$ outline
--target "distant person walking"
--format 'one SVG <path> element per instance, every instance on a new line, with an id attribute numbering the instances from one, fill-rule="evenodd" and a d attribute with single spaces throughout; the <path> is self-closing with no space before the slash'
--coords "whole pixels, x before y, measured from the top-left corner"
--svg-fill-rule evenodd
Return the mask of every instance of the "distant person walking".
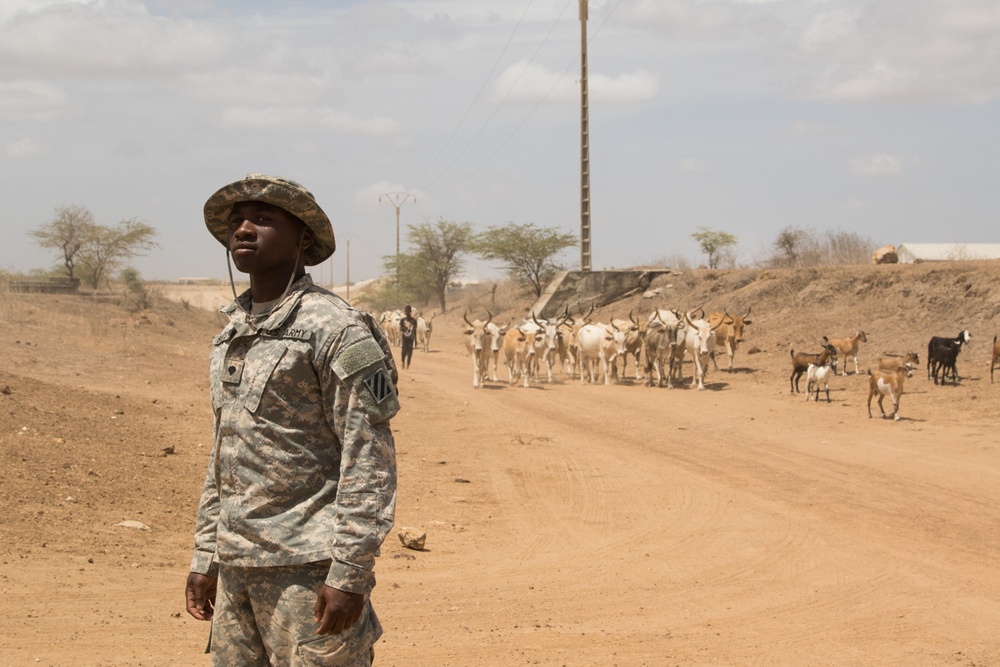
<path id="1" fill-rule="evenodd" d="M 209 371 L 215 435 L 198 512 L 194 553 L 185 590 L 187 612 L 198 620 L 212 620 L 210 647 L 215 667 L 242 665 L 317 665 L 370 666 L 382 628 L 370 602 L 376 553 L 393 524 L 396 493 L 396 461 L 389 421 L 397 412 L 396 370 L 388 343 L 371 317 L 313 283 L 303 266 L 323 263 L 336 250 L 332 224 L 309 191 L 291 180 L 252 174 L 213 193 L 204 207 L 205 223 L 240 271 L 249 274 L 251 288 L 221 310 L 230 322 L 214 340 Z"/>
<path id="2" fill-rule="evenodd" d="M 413 349 L 416 338 L 417 323 L 416 319 L 412 316 L 412 310 L 410 305 L 404 306 L 404 315 L 400 322 L 401 346 L 401 365 L 405 371 L 409 368 L 412 357 Z"/>

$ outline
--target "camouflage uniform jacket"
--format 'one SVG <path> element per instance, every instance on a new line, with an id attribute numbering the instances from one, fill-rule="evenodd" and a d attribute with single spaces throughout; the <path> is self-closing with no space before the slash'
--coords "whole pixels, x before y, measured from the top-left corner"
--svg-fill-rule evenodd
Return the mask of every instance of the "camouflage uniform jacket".
<path id="1" fill-rule="evenodd" d="M 215 338 L 211 355 L 211 397 L 214 414 L 214 444 L 201 497 L 191 571 L 215 576 L 218 563 L 252 567 L 277 566 L 332 560 L 326 584 L 345 591 L 368 593 L 374 584 L 374 559 L 394 520 L 396 489 L 395 449 L 388 421 L 400 409 L 395 387 L 396 369 L 386 340 L 370 316 L 349 306 L 337 296 L 314 285 L 308 274 L 295 283 L 283 301 L 257 325 L 250 322 L 250 292 L 222 309 L 231 323 Z"/>

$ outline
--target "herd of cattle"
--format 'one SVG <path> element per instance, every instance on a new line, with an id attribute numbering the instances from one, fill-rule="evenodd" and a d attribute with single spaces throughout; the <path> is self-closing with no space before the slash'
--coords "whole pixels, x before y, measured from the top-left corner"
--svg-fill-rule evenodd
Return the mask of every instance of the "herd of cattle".
<path id="1" fill-rule="evenodd" d="M 749 307 L 743 316 L 718 311 L 707 315 L 702 307 L 684 313 L 675 309 L 656 309 L 642 320 L 630 312 L 628 320 L 612 319 L 609 323 L 590 321 L 590 313 L 574 319 L 567 311 L 553 319 L 533 317 L 516 323 L 497 324 L 488 311 L 486 320 L 463 318 L 465 322 L 464 339 L 473 364 L 473 388 L 483 387 L 488 381 L 499 382 L 501 351 L 509 384 L 527 387 L 540 381 L 542 372 L 551 384 L 557 364 L 563 373 L 584 383 L 611 383 L 626 375 L 628 362 L 633 359 L 635 380 L 644 380 L 645 385 L 670 388 L 683 381 L 682 363 L 689 355 L 693 366 L 691 385 L 703 390 L 709 362 L 719 371 L 715 354 L 725 352 L 728 372 L 733 370 L 734 358 L 747 326 L 751 324 Z M 853 336 L 840 339 L 823 338 L 819 353 L 790 352 L 792 369 L 789 380 L 790 392 L 800 393 L 799 378 L 806 375 L 806 397 L 818 401 L 822 389 L 829 403 L 829 378 L 840 370 L 846 377 L 850 361 L 859 375 L 858 351 L 861 343 L 867 342 L 867 334 L 861 330 Z M 877 369 L 869 371 L 868 417 L 872 417 L 871 404 L 875 397 L 883 417 L 899 419 L 899 405 L 904 383 L 921 361 L 917 352 L 879 355 Z M 958 383 L 957 358 L 962 348 L 971 342 L 972 333 L 963 329 L 955 338 L 932 337 L 927 346 L 927 377 L 937 384 Z M 383 314 L 379 321 L 391 343 L 398 345 L 398 322 L 402 315 L 398 312 Z M 433 317 L 418 317 L 418 345 L 428 351 Z M 1000 339 L 994 335 L 990 374 L 992 384 L 996 367 L 1000 366 Z M 893 410 L 887 415 L 882 402 L 888 396 Z"/>

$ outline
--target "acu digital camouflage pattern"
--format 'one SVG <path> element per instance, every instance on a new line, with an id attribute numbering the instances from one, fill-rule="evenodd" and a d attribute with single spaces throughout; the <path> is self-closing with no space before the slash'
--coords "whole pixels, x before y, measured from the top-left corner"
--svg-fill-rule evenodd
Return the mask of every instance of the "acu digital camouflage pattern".
<path id="1" fill-rule="evenodd" d="M 358 621 L 339 635 L 317 635 L 313 614 L 317 587 L 324 581 L 327 563 L 305 565 L 276 568 L 246 568 L 221 565 L 215 617 L 213 621 L 211 648 L 213 664 L 222 667 L 238 665 L 266 665 L 367 667 L 372 663 L 373 646 L 382 633 L 382 627 L 368 599 Z M 270 623 L 254 624 L 245 620 L 255 617 L 271 619 Z"/>
<path id="2" fill-rule="evenodd" d="M 246 201 L 264 202 L 281 208 L 299 218 L 313 233 L 313 242 L 304 252 L 305 265 L 318 265 L 335 252 L 335 238 L 331 222 L 319 205 L 312 193 L 297 182 L 281 178 L 252 173 L 244 178 L 221 188 L 209 198 L 204 207 L 204 215 L 206 226 L 213 236 L 228 248 L 229 217 L 235 204 Z"/>
<path id="3" fill-rule="evenodd" d="M 394 520 L 396 477 L 394 443 L 388 421 L 400 409 L 395 388 L 396 370 L 387 343 L 370 316 L 352 308 L 336 296 L 314 285 L 308 274 L 296 281 L 283 301 L 259 323 L 251 322 L 249 291 L 223 309 L 231 322 L 215 340 L 211 358 L 211 392 L 215 423 L 215 441 L 202 494 L 191 571 L 214 575 L 217 563 L 251 568 L 332 560 L 325 583 L 346 592 L 368 593 L 374 585 L 374 559 Z"/>

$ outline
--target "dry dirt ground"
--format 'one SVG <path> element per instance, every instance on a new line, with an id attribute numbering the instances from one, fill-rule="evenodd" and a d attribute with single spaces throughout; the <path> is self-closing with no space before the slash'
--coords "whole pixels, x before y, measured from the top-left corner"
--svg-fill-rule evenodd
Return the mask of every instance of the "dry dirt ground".
<path id="1" fill-rule="evenodd" d="M 405 550 L 393 532 L 383 548 L 374 600 L 387 632 L 377 647 L 377 664 L 398 666 L 822 666 L 1000 666 L 1000 454 L 996 429 L 1000 384 L 990 384 L 988 347 L 1000 327 L 1000 264 L 978 263 L 791 271 L 695 272 L 656 283 L 660 296 L 617 304 L 596 317 L 667 305 L 739 310 L 752 306 L 752 322 L 733 374 L 712 372 L 707 390 L 645 388 L 633 381 L 598 387 L 563 378 L 527 389 L 496 383 L 475 391 L 459 331 L 463 305 L 438 317 L 430 353 L 419 353 L 401 380 L 402 412 L 395 420 L 400 478 L 397 524 L 427 531 L 426 551 Z M 209 341 L 221 324 L 218 314 L 164 300 L 141 315 L 91 298 L 0 294 L 0 665 L 208 665 L 203 649 L 209 628 L 183 613 L 183 590 L 198 495 L 210 444 L 206 365 Z M 960 385 L 936 387 L 918 371 L 905 387 L 900 422 L 867 418 L 865 370 L 884 349 L 924 351 L 930 334 L 954 335 L 963 327 L 973 331 L 973 345 L 959 357 Z M 788 348 L 816 350 L 820 335 L 849 335 L 862 327 L 870 336 L 861 350 L 862 375 L 835 378 L 829 405 L 788 393 Z M 522 314 L 527 299 L 465 296 L 465 307 L 506 319 Z M 119 526 L 124 521 L 141 521 L 149 530 Z"/>

